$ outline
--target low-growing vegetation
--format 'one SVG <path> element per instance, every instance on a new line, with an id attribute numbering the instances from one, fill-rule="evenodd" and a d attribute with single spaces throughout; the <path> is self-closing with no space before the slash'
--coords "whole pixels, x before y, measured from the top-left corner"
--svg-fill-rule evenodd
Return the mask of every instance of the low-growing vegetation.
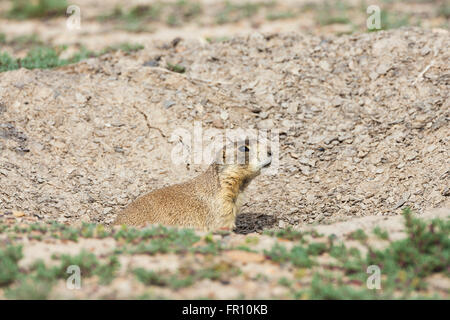
<path id="1" fill-rule="evenodd" d="M 247 18 L 249 18 L 257 14 L 261 8 L 268 8 L 274 6 L 276 2 L 246 2 L 242 3 L 229 1 L 225 1 L 223 6 L 221 10 L 216 14 L 216 23 L 221 24 L 237 22 Z"/>
<path id="2" fill-rule="evenodd" d="M 381 12 L 381 29 L 368 30 L 366 25 L 368 2 L 363 0 L 356 3 L 348 0 L 295 3 L 285 3 L 281 1 L 246 1 L 242 2 L 226 0 L 210 4 L 195 0 L 188 0 L 166 1 L 162 0 L 128 6 L 120 4 L 113 6 L 105 7 L 104 13 L 94 17 L 84 18 L 89 24 L 96 20 L 109 25 L 111 30 L 123 30 L 133 33 L 155 32 L 161 27 L 181 27 L 187 24 L 194 24 L 202 26 L 229 24 L 247 21 L 258 24 L 265 20 L 267 22 L 286 19 L 312 19 L 316 29 L 326 28 L 337 34 L 345 34 L 359 31 L 363 32 L 393 29 L 405 26 L 420 26 L 423 19 L 430 20 L 442 21 L 440 27 L 448 29 L 449 7 L 447 1 L 437 1 L 432 10 L 428 9 L 424 13 L 420 7 L 420 14 L 397 8 L 398 1 L 385 1 L 379 5 Z M 10 8 L 2 16 L 7 19 L 45 19 L 63 17 L 70 3 L 65 0 L 11 0 Z M 336 28 L 327 28 L 338 24 Z"/>
<path id="3" fill-rule="evenodd" d="M 178 64 L 167 63 L 167 69 L 174 72 L 180 73 L 184 73 L 186 70 L 187 69 L 183 66 Z"/>
<path id="4" fill-rule="evenodd" d="M 29 0 L 12 0 L 12 5 L 10 10 L 6 14 L 6 18 L 19 19 L 46 18 L 50 17 L 61 16 L 65 15 L 68 4 L 67 0 L 35 0 L 37 1 Z"/>
<path id="5" fill-rule="evenodd" d="M 180 266 L 176 271 L 160 271 L 139 267 L 126 270 L 135 280 L 149 287 L 163 287 L 174 290 L 180 290 L 206 279 L 226 284 L 236 277 L 246 277 L 238 265 L 223 259 L 227 250 L 242 252 L 244 259 L 246 254 L 260 256 L 266 261 L 278 265 L 293 268 L 292 277 L 280 276 L 276 283 L 288 290 L 290 299 L 367 299 L 420 298 L 441 297 L 432 292 L 428 293 L 427 279 L 433 275 L 439 274 L 450 277 L 450 221 L 439 219 L 425 221 L 413 216 L 409 209 L 404 209 L 406 238 L 388 243 L 388 233 L 377 227 L 370 234 L 360 229 L 349 233 L 344 239 L 356 240 L 365 247 L 365 251 L 349 246 L 332 235 L 326 238 L 314 231 L 301 231 L 290 229 L 264 231 L 265 235 L 279 240 L 269 249 L 261 251 L 253 249 L 260 243 L 257 236 L 248 236 L 241 246 L 228 246 L 221 239 L 229 234 L 207 234 L 200 236 L 192 230 L 156 226 L 142 229 L 123 227 L 110 230 L 100 225 L 84 223 L 78 228 L 55 222 L 6 225 L 0 222 L 0 234 L 3 240 L 0 250 L 0 290 L 7 298 L 22 299 L 47 299 L 58 281 L 66 281 L 68 267 L 74 265 L 79 266 L 83 279 L 95 277 L 100 285 L 109 285 L 119 274 L 119 256 L 176 254 L 180 257 L 193 255 L 202 260 L 201 267 L 191 262 Z M 115 249 L 108 254 L 100 257 L 88 251 L 82 251 L 77 255 L 54 254 L 52 267 L 40 259 L 26 269 L 19 267 L 19 262 L 23 257 L 23 237 L 33 241 L 40 241 L 44 239 L 77 242 L 82 238 L 104 239 L 111 238 L 116 241 Z M 367 287 L 368 266 L 376 266 L 381 270 L 380 290 L 372 290 Z M 370 244 L 371 239 L 382 239 L 387 245 L 380 250 Z M 271 281 L 268 275 L 260 274 L 254 281 Z M 293 244 L 289 248 L 284 245 L 287 240 Z M 308 285 L 303 284 L 308 278 Z"/>
<path id="6" fill-rule="evenodd" d="M 127 9 L 117 6 L 108 14 L 97 17 L 99 21 L 106 21 L 118 23 L 118 28 L 133 32 L 148 32 L 153 30 L 148 28 L 147 23 L 156 22 L 164 23 L 169 26 L 177 26 L 192 21 L 202 13 L 202 7 L 200 3 L 196 1 L 184 0 L 178 0 L 174 2 L 167 2 L 159 1 L 148 4 L 137 5 Z"/>
<path id="7" fill-rule="evenodd" d="M 6 52 L 0 53 L 0 72 L 3 72 L 17 69 L 22 67 L 28 69 L 46 69 L 59 67 L 79 62 L 86 59 L 121 50 L 126 53 L 129 53 L 143 49 L 143 45 L 138 44 L 122 43 L 117 45 L 108 47 L 98 52 L 90 51 L 83 47 L 69 58 L 61 58 L 61 53 L 68 48 L 64 46 L 51 47 L 47 46 L 36 46 L 30 49 L 24 58 L 15 58 Z"/>

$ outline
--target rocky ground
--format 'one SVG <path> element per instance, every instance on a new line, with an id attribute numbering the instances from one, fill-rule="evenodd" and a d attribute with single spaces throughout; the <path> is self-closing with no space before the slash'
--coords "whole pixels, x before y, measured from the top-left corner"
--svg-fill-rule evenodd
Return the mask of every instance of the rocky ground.
<path id="1" fill-rule="evenodd" d="M 268 253 L 278 241 L 289 249 L 297 245 L 298 236 L 279 237 L 260 233 L 272 229 L 306 231 L 313 225 L 326 236 L 316 238 L 316 242 L 327 242 L 331 233 L 346 242 L 349 234 L 360 228 L 369 234 L 376 225 L 385 223 L 389 235 L 398 231 L 399 213 L 408 206 L 422 218 L 438 217 L 448 222 L 449 210 L 431 210 L 450 207 L 449 124 L 449 32 L 441 26 L 447 20 L 424 4 L 429 15 L 425 24 L 431 28 L 409 28 L 345 35 L 340 32 L 277 32 L 293 30 L 284 19 L 283 29 L 243 28 L 263 14 L 226 24 L 227 28 L 248 30 L 223 36 L 223 24 L 207 29 L 208 19 L 167 28 L 151 33 L 116 30 L 114 21 L 105 23 L 103 33 L 97 32 L 95 17 L 102 13 L 90 9 L 84 35 L 61 36 L 48 31 L 61 20 L 8 22 L 0 30 L 10 36 L 20 24 L 25 32 L 34 24 L 44 42 L 56 44 L 69 43 L 68 53 L 73 53 L 82 44 L 93 50 L 112 44 L 125 31 L 124 39 L 143 44 L 145 48 L 136 52 L 116 51 L 54 69 L 20 69 L 0 73 L 0 220 L 5 227 L 0 229 L 3 249 L 14 243 L 22 243 L 24 258 L 16 261 L 20 272 L 35 272 L 31 266 L 39 257 L 51 264 L 51 253 L 76 255 L 83 248 L 104 260 L 117 254 L 121 266 L 117 280 L 103 284 L 95 274 L 81 291 L 66 291 L 62 280 L 50 297 L 85 298 L 171 297 L 176 298 L 286 298 L 331 297 L 301 290 L 311 287 L 313 273 L 303 260 L 297 264 Z M 137 239 L 115 234 L 100 236 L 98 230 L 75 241 L 71 236 L 92 223 L 108 225 L 120 209 L 138 196 L 150 190 L 189 179 L 203 170 L 208 164 L 174 165 L 171 154 L 179 141 L 175 134 L 181 129 L 193 134 L 195 122 L 206 129 L 256 129 L 279 133 L 278 168 L 276 174 L 261 175 L 249 186 L 248 197 L 234 233 L 225 235 L 200 234 L 185 241 L 201 247 L 219 243 L 227 248 L 212 252 L 192 252 L 186 256 L 177 251 L 138 249 L 121 258 L 122 246 Z M 422 278 L 444 287 L 427 289 L 412 287 L 426 296 L 436 293 L 443 298 L 450 288 L 446 274 L 426 274 Z M 67 234 L 57 237 L 37 227 L 37 237 L 28 236 L 29 224 L 46 224 L 55 220 L 54 232 Z M 155 280 L 154 275 L 144 274 L 129 279 L 129 273 L 139 267 L 163 268 L 162 280 Z M 20 57 L 24 52 L 14 41 L 5 41 L 4 50 Z M 203 276 L 193 271 L 206 264 L 210 267 Z M 307 280 L 293 280 L 298 272 L 308 272 Z M 189 26 L 210 32 L 194 36 Z M 22 298 L 20 288 L 8 297 Z M 449 248 L 443 243 L 444 259 L 448 259 Z M 171 277 L 176 270 L 182 273 L 181 279 Z M 320 28 L 331 28 L 342 24 L 325 24 Z M 355 298 L 340 291 L 337 297 Z M 67 231 L 60 224 L 80 229 Z M 280 22 L 268 19 L 262 25 Z M 114 270 L 115 263 L 106 263 Z"/>
<path id="2" fill-rule="evenodd" d="M 249 188 L 249 199 L 243 211 L 251 223 L 256 222 L 251 216 L 271 216 L 257 219 L 271 226 L 298 226 L 306 223 L 331 222 L 357 216 L 397 214 L 406 205 L 420 213 L 427 208 L 449 207 L 449 125 L 448 32 L 408 29 L 338 37 L 318 37 L 295 34 L 253 35 L 213 44 L 195 42 L 159 43 L 133 54 L 114 53 L 58 69 L 44 70 L 20 70 L 3 73 L 0 82 L 2 99 L 1 150 L 2 207 L 6 210 L 20 210 L 60 222 L 87 221 L 107 223 L 113 219 L 117 210 L 145 191 L 186 180 L 204 169 L 206 165 L 190 166 L 172 164 L 171 152 L 178 142 L 174 135 L 181 128 L 193 133 L 194 121 L 200 123 L 203 129 L 252 128 L 279 131 L 279 166 L 277 175 L 261 175 Z M 184 73 L 173 72 L 164 68 L 168 63 L 186 68 Z M 245 221 L 238 225 L 243 229 L 249 229 Z"/>

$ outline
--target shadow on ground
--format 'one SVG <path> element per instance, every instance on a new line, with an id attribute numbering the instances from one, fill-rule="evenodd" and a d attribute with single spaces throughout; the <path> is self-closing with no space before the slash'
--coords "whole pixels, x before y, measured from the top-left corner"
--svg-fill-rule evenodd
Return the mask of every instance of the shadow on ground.
<path id="1" fill-rule="evenodd" d="M 276 218 L 274 216 L 260 213 L 243 213 L 238 215 L 236 221 L 236 228 L 233 230 L 237 233 L 242 234 L 246 234 L 254 232 L 260 232 L 265 229 L 273 228 L 276 222 Z"/>

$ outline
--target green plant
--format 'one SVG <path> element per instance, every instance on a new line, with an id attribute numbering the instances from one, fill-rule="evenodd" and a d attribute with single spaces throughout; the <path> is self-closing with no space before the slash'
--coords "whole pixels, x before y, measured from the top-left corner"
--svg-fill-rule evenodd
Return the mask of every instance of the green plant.
<path id="1" fill-rule="evenodd" d="M 296 13 L 291 11 L 285 11 L 281 12 L 275 12 L 269 13 L 266 15 L 266 19 L 271 21 L 276 20 L 287 19 L 294 18 L 296 15 Z"/>
<path id="2" fill-rule="evenodd" d="M 120 264 L 118 260 L 117 256 L 114 255 L 109 257 L 108 262 L 104 264 L 101 264 L 96 268 L 94 273 L 99 276 L 101 285 L 102 284 L 108 284 L 113 280 L 116 273 L 120 267 Z"/>
<path id="3" fill-rule="evenodd" d="M 310 258 L 308 252 L 304 247 L 297 245 L 295 246 L 289 251 L 283 246 L 277 243 L 269 251 L 267 250 L 264 251 L 265 255 L 275 262 L 281 263 L 285 263 L 290 262 L 294 265 L 298 267 L 310 267 L 315 263 Z"/>
<path id="4" fill-rule="evenodd" d="M 410 20 L 410 16 L 406 14 L 389 12 L 385 10 L 382 10 L 381 13 L 380 18 L 380 22 L 381 26 L 380 30 L 384 30 L 400 28 L 400 27 L 407 26 L 411 25 Z M 378 29 L 372 29 L 374 30 L 369 30 L 372 31 L 378 31 Z"/>
<path id="5" fill-rule="evenodd" d="M 312 242 L 314 243 L 310 243 L 307 248 L 307 251 L 309 255 L 317 256 L 322 254 L 328 250 L 328 248 L 326 244 L 325 243 L 317 242 Z"/>
<path id="6" fill-rule="evenodd" d="M 423 278 L 433 273 L 439 272 L 443 272 L 450 277 L 450 271 L 448 267 L 450 264 L 450 240 L 448 236 L 450 233 L 450 221 L 446 221 L 435 219 L 428 223 L 419 219 L 413 217 L 410 209 L 406 208 L 403 212 L 407 236 L 405 239 L 395 241 L 390 244 L 390 246 L 383 250 L 370 249 L 367 258 L 367 263 L 377 265 L 384 270 L 385 273 L 390 275 L 390 281 L 395 282 L 402 281 L 398 277 L 403 274 L 412 285 L 412 279 L 419 278 Z"/>
<path id="7" fill-rule="evenodd" d="M 191 249 L 192 245 L 200 239 L 193 231 L 194 230 L 184 229 L 167 228 L 162 226 L 158 226 L 141 230 L 133 228 L 128 228 L 124 226 L 114 235 L 115 240 L 124 241 L 130 245 L 124 247 L 124 250 L 131 253 L 142 253 L 151 254 L 173 252 L 185 252 Z"/>
<path id="8" fill-rule="evenodd" d="M 56 48 L 58 49 L 47 47 L 35 47 L 28 52 L 27 56 L 23 59 L 19 61 L 20 65 L 25 68 L 30 69 L 36 69 L 34 68 L 44 69 L 58 67 L 67 64 L 67 60 L 61 60 L 59 57 L 60 52 L 66 48 Z"/>
<path id="9" fill-rule="evenodd" d="M 274 2 L 250 2 L 238 3 L 229 1 L 225 1 L 224 7 L 221 11 L 217 13 L 216 18 L 216 23 L 221 24 L 232 22 L 236 22 L 246 18 L 249 18 L 257 14 L 261 8 L 266 7 L 270 7 L 274 5 Z"/>
<path id="10" fill-rule="evenodd" d="M 18 69 L 19 67 L 17 60 L 10 56 L 8 53 L 4 52 L 5 53 L 0 53 L 0 72 L 3 72 Z"/>
<path id="11" fill-rule="evenodd" d="M 349 24 L 350 22 L 348 15 L 349 6 L 344 2 L 339 0 L 339 1 L 334 2 L 332 6 L 328 1 L 324 2 L 321 8 L 318 9 L 316 17 L 317 21 L 322 25 L 339 24 Z"/>
<path id="12" fill-rule="evenodd" d="M 378 226 L 373 229 L 373 233 L 380 239 L 384 240 L 388 240 L 389 238 L 388 232 L 385 230 L 383 230 Z"/>
<path id="13" fill-rule="evenodd" d="M 192 252 L 204 254 L 216 255 L 220 253 L 223 249 L 223 248 L 220 242 L 212 242 L 207 244 L 203 246 L 198 246 L 191 249 L 190 248 L 191 252 Z"/>
<path id="14" fill-rule="evenodd" d="M 192 276 L 183 277 L 179 277 L 175 275 L 166 276 L 157 273 L 153 271 L 149 271 L 142 268 L 134 269 L 134 272 L 139 281 L 147 285 L 164 286 L 168 286 L 172 288 L 176 289 L 192 285 L 195 282 Z"/>
<path id="15" fill-rule="evenodd" d="M 90 277 L 96 274 L 100 279 L 100 283 L 105 284 L 109 283 L 113 278 L 120 265 L 118 258 L 114 255 L 110 256 L 105 263 L 100 262 L 96 256 L 92 253 L 82 250 L 78 255 L 69 255 L 53 256 L 53 259 L 59 259 L 59 265 L 49 268 L 48 268 L 41 262 L 37 262 L 32 269 L 32 273 L 39 279 L 49 281 L 57 279 L 65 279 L 67 276 L 67 268 L 70 266 L 75 265 L 80 268 L 80 272 L 83 277 Z"/>
<path id="16" fill-rule="evenodd" d="M 205 38 L 208 43 L 218 43 L 225 42 L 230 40 L 230 37 L 225 36 L 221 36 L 219 37 L 207 37 Z"/>
<path id="17" fill-rule="evenodd" d="M 331 276 L 327 276 L 323 274 L 316 273 L 313 277 L 311 284 L 309 289 L 300 291 L 295 293 L 295 298 L 304 298 L 318 300 L 362 300 L 373 299 L 377 297 L 373 292 L 366 289 L 357 289 L 350 286 L 343 284 L 341 280 L 334 284 L 336 278 Z"/>
<path id="18" fill-rule="evenodd" d="M 78 238 L 79 230 L 78 230 L 74 228 L 67 227 L 66 229 L 61 232 L 61 239 L 66 240 L 71 240 L 77 242 L 78 240 Z"/>
<path id="19" fill-rule="evenodd" d="M 39 0 L 35 1 L 29 0 L 12 0 L 12 6 L 7 15 L 8 18 L 17 19 L 42 18 L 44 17 L 61 16 L 65 15 L 66 9 L 68 6 L 67 0 Z"/>
<path id="20" fill-rule="evenodd" d="M 122 51 L 126 53 L 130 53 L 133 52 L 138 51 L 144 48 L 144 46 L 139 44 L 121 43 L 120 44 L 112 46 L 109 46 L 102 50 L 99 54 L 100 55 L 117 51 Z"/>
<path id="21" fill-rule="evenodd" d="M 425 278 L 435 273 L 443 273 L 449 276 L 450 254 L 450 240 L 448 236 L 450 232 L 450 221 L 435 219 L 428 222 L 414 217 L 410 209 L 406 208 L 403 212 L 407 237 L 403 239 L 391 242 L 385 249 L 375 249 L 369 245 L 367 255 L 363 256 L 357 248 L 346 248 L 344 244 L 335 245 L 331 240 L 329 251 L 331 256 L 335 258 L 339 263 L 333 266 L 339 268 L 354 281 L 362 284 L 367 278 L 366 268 L 371 265 L 376 265 L 386 277 L 382 284 L 383 290 L 377 296 L 388 295 L 397 290 L 403 291 L 403 297 L 408 297 L 413 291 L 427 288 Z M 329 283 L 325 286 L 316 286 L 316 289 L 323 287 L 327 293 L 332 292 Z M 375 232 L 381 234 L 382 238 L 387 238 L 387 232 L 379 230 Z M 351 296 L 351 292 L 346 292 L 346 296 Z M 340 288 L 340 292 L 348 289 Z M 318 297 L 315 292 L 313 297 Z M 366 294 L 359 292 L 363 296 Z"/>
<path id="22" fill-rule="evenodd" d="M 290 287 L 291 285 L 292 284 L 290 280 L 285 277 L 281 277 L 278 281 L 279 284 L 286 287 Z"/>
<path id="23" fill-rule="evenodd" d="M 237 246 L 233 249 L 238 250 L 249 252 L 257 252 L 257 251 L 252 249 L 247 246 L 241 245 L 239 245 Z"/>
<path id="24" fill-rule="evenodd" d="M 47 299 L 55 282 L 59 279 L 65 280 L 67 277 L 67 268 L 72 265 L 79 266 L 82 277 L 90 277 L 94 275 L 98 276 L 101 284 L 109 284 L 114 277 L 120 265 L 116 256 L 110 256 L 106 263 L 101 263 L 94 254 L 83 251 L 76 255 L 72 256 L 70 255 L 54 256 L 53 259 L 60 259 L 60 263 L 52 267 L 47 267 L 42 260 L 36 261 L 30 268 L 30 270 L 26 273 L 15 270 L 13 276 L 9 276 L 7 284 L 15 283 L 12 287 L 8 287 L 6 291 L 6 297 L 13 299 Z M 10 267 L 2 268 L 1 272 L 11 271 Z"/>
<path id="25" fill-rule="evenodd" d="M 22 246 L 9 245 L 4 248 L 0 250 L 0 286 L 8 285 L 14 281 L 19 275 L 19 271 L 18 262 L 22 257 Z"/>
<path id="26" fill-rule="evenodd" d="M 17 49 L 22 49 L 27 47 L 31 47 L 40 46 L 44 45 L 43 41 L 41 40 L 37 34 L 31 34 L 27 35 L 21 35 L 13 38 L 8 41 L 8 45 L 10 45 L 19 48 Z"/>
<path id="27" fill-rule="evenodd" d="M 96 268 L 100 266 L 100 263 L 97 258 L 94 254 L 83 250 L 77 255 L 72 256 L 64 254 L 59 257 L 55 256 L 54 258 L 58 259 L 58 257 L 60 261 L 59 272 L 59 276 L 65 275 L 67 268 L 72 265 L 75 265 L 79 267 L 82 275 L 88 277 L 92 276 L 96 272 Z"/>
<path id="28" fill-rule="evenodd" d="M 350 233 L 347 237 L 349 239 L 362 241 L 366 241 L 368 238 L 368 237 L 365 232 L 361 229 L 357 229 L 357 230 Z"/>
<path id="29" fill-rule="evenodd" d="M 79 62 L 80 61 L 95 57 L 99 55 L 99 54 L 87 49 L 86 47 L 82 46 L 81 47 L 78 52 L 73 55 L 68 61 L 70 64 Z"/>
<path id="30" fill-rule="evenodd" d="M 48 299 L 53 284 L 52 282 L 42 281 L 33 277 L 22 277 L 17 285 L 13 287 L 6 290 L 5 294 L 7 298 L 17 300 L 41 300 Z"/>
<path id="31" fill-rule="evenodd" d="M 178 64 L 175 64 L 167 63 L 167 69 L 174 72 L 180 73 L 184 73 L 186 70 L 187 69 L 183 66 Z"/>
<path id="32" fill-rule="evenodd" d="M 151 270 L 147 270 L 143 268 L 138 268 L 133 271 L 138 280 L 147 285 L 166 286 L 175 289 L 190 286 L 196 282 L 204 279 L 219 280 L 228 279 L 233 276 L 240 274 L 240 270 L 226 263 L 218 263 L 211 266 L 199 270 L 195 270 L 188 268 L 181 268 L 177 274 L 170 274 L 166 272 L 156 272 Z"/>
<path id="33" fill-rule="evenodd" d="M 200 3 L 195 1 L 181 0 L 174 2 L 164 2 L 158 1 L 148 5 L 138 5 L 125 10 L 117 6 L 111 13 L 97 18 L 102 21 L 107 20 L 113 20 L 117 21 L 121 24 L 120 28 L 134 32 L 139 32 L 149 30 L 145 23 L 159 21 L 165 21 L 168 26 L 177 26 L 190 21 L 202 13 L 202 7 Z"/>
<path id="34" fill-rule="evenodd" d="M 44 69 L 53 68 L 75 63 L 85 59 L 113 52 L 120 50 L 126 53 L 128 53 L 140 50 L 144 48 L 142 45 L 126 43 L 121 43 L 121 44 L 110 46 L 97 53 L 88 50 L 84 47 L 81 47 L 80 51 L 67 59 L 61 59 L 60 55 L 66 48 L 66 46 L 51 47 L 41 46 L 36 46 L 31 49 L 23 59 L 16 59 L 12 57 L 7 53 L 0 53 L 0 72 L 18 69 L 18 68 L 23 67 L 29 69 Z M 68 236 L 67 232 L 64 236 Z"/>
<path id="35" fill-rule="evenodd" d="M 271 236 L 272 236 L 283 239 L 295 241 L 299 240 L 302 241 L 307 233 L 302 232 L 297 230 L 295 230 L 291 227 L 289 227 L 285 229 L 273 230 L 268 230 L 264 231 L 264 234 Z"/>
<path id="36" fill-rule="evenodd" d="M 184 22 L 190 21 L 195 17 L 201 14 L 202 8 L 199 3 L 186 0 L 178 0 L 172 5 L 166 20 L 167 24 L 171 26 L 175 26 L 180 25 Z"/>
<path id="37" fill-rule="evenodd" d="M 450 5 L 449 3 L 444 1 L 436 10 L 437 15 L 440 16 L 445 17 L 443 18 L 449 19 L 450 17 Z"/>

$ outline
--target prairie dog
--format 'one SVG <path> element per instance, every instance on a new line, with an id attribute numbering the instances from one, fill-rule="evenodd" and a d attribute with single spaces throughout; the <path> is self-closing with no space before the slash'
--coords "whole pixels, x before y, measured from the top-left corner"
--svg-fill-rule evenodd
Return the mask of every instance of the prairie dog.
<path id="1" fill-rule="evenodd" d="M 142 226 L 149 223 L 192 228 L 203 230 L 212 230 L 223 229 L 232 230 L 235 226 L 235 221 L 243 203 L 243 192 L 252 180 L 260 174 L 262 168 L 269 166 L 272 160 L 271 153 L 266 143 L 260 143 L 255 140 L 248 139 L 227 145 L 219 152 L 212 163 L 205 172 L 186 182 L 155 190 L 135 200 L 119 214 L 113 224 L 117 225 Z"/>

